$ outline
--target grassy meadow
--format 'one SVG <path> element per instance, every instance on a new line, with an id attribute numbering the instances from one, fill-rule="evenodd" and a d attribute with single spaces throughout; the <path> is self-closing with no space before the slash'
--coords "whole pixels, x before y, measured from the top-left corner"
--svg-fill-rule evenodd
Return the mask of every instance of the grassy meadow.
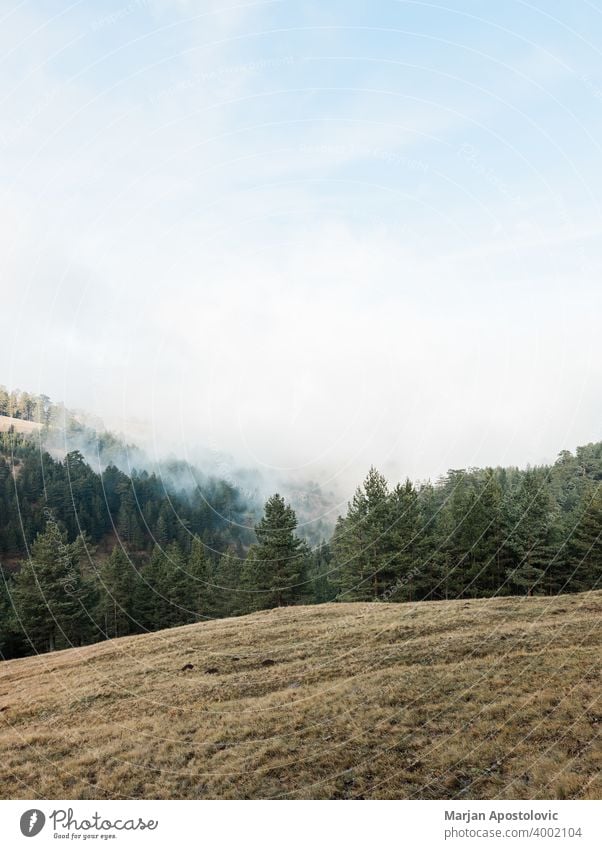
<path id="1" fill-rule="evenodd" d="M 602 792 L 601 772 L 600 637 L 602 591 L 556 597 L 502 598 L 407 604 L 364 603 L 282 608 L 0 663 L 0 795 L 4 798 L 412 798 L 423 799 L 598 798 Z"/>

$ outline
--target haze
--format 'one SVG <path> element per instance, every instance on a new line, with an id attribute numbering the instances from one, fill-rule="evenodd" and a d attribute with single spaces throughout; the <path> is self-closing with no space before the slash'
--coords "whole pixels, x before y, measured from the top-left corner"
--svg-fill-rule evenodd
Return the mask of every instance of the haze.
<path id="1" fill-rule="evenodd" d="M 250 3 L 229 8 L 222 2 L 121 1 L 96 4 L 45 2 L 0 5 L 2 232 L 2 384 L 40 392 L 92 413 L 156 451 L 194 458 L 201 452 L 228 452 L 240 465 L 351 489 L 374 463 L 392 478 L 437 476 L 449 467 L 552 461 L 559 450 L 602 438 L 600 302 L 600 134 L 602 119 L 601 12 L 589 3 L 451 3 L 448 9 L 409 2 Z"/>

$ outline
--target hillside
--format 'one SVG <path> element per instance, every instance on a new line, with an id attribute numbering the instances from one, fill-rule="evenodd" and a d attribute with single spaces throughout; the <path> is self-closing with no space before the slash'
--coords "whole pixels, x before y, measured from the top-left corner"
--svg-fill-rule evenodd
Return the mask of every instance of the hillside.
<path id="1" fill-rule="evenodd" d="M 0 664 L 0 794 L 6 798 L 205 797 L 414 798 L 599 798 L 601 753 L 595 742 L 602 718 L 599 697 L 601 591 L 567 596 L 394 604 L 342 604 L 274 609 L 244 617 L 188 626 Z"/>
<path id="2" fill-rule="evenodd" d="M 38 422 L 21 419 L 3 415 L 0 415 L 0 433 L 12 431 L 15 433 L 29 434 L 38 432 L 42 429 L 42 425 Z"/>

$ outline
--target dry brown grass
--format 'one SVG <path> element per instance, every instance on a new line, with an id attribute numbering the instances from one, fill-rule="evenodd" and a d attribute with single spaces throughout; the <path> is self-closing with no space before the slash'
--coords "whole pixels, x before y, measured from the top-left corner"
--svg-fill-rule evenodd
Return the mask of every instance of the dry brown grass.
<path id="1" fill-rule="evenodd" d="M 12 427 L 15 433 L 27 433 L 29 434 L 41 430 L 42 426 L 40 423 L 7 416 L 0 416 L 0 432 L 8 432 Z"/>
<path id="2" fill-rule="evenodd" d="M 503 599 L 410 604 L 340 604 L 275 610 L 0 664 L 0 796 L 7 798 L 525 798 L 599 798 L 601 755 L 596 739 L 602 719 L 599 697 L 601 591 L 557 598 Z"/>

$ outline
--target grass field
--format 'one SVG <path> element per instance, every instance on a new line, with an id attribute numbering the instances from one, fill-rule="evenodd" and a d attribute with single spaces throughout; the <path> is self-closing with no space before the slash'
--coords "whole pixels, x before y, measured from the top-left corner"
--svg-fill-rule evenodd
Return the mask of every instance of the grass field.
<path id="1" fill-rule="evenodd" d="M 6 416 L 0 415 L 0 432 L 7 432 L 12 428 L 17 433 L 24 433 L 29 434 L 41 430 L 42 426 L 40 423 Z"/>
<path id="2" fill-rule="evenodd" d="M 602 591 L 554 598 L 502 599 L 405 604 L 343 604 L 279 609 L 0 664 L 0 795 L 4 798 L 488 798 L 600 798 L 601 788 L 600 634 Z"/>

